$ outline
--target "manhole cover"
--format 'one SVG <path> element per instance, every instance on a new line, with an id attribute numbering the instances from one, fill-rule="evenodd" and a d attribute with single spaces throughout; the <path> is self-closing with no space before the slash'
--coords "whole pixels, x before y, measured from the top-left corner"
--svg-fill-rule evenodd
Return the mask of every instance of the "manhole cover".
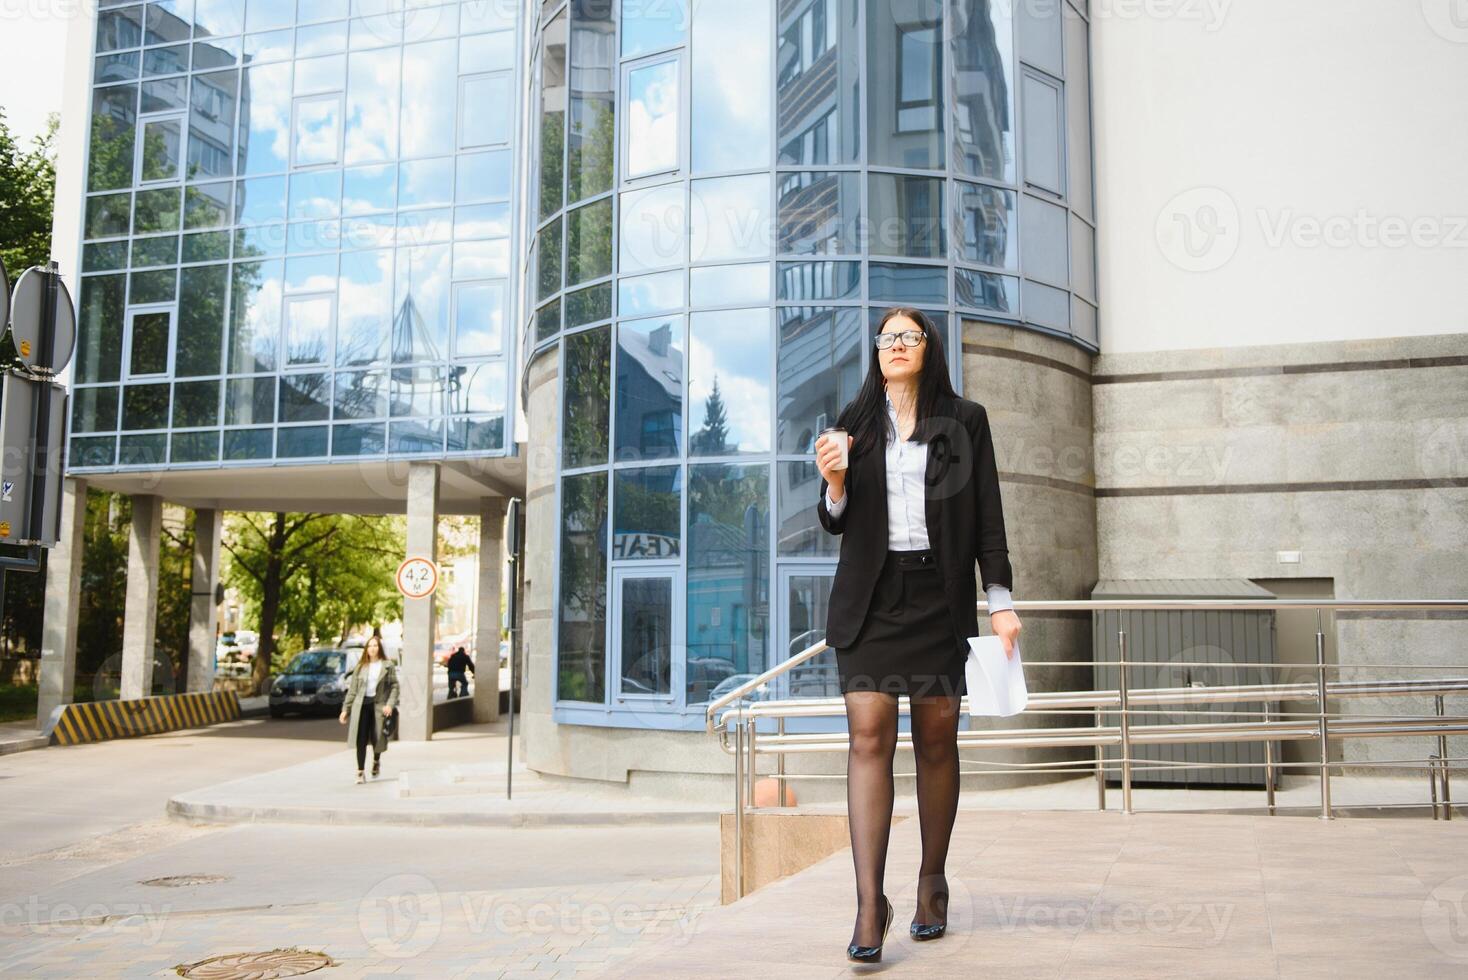
<path id="1" fill-rule="evenodd" d="M 217 874 L 184 874 L 155 878 L 142 881 L 144 885 L 163 887 L 182 887 L 194 885 L 218 883 L 230 880 L 229 876 Z"/>
<path id="2" fill-rule="evenodd" d="M 200 980 L 265 980 L 303 975 L 334 964 L 333 959 L 324 953 L 294 949 L 279 949 L 263 952 L 235 953 L 214 957 L 191 964 L 178 965 L 175 969 L 180 976 Z"/>

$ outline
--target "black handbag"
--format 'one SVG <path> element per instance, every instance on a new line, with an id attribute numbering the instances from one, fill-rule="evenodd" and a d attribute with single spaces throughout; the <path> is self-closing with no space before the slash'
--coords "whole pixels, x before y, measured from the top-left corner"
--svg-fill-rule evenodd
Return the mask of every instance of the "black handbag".
<path id="1" fill-rule="evenodd" d="M 390 714 L 384 719 L 383 723 L 384 739 L 391 740 L 397 737 L 398 719 L 398 709 L 395 705 Z"/>

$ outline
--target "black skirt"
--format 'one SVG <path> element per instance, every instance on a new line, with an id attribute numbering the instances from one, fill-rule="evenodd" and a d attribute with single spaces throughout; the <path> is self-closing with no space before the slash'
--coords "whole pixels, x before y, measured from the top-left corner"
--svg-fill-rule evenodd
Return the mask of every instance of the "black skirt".
<path id="1" fill-rule="evenodd" d="M 965 694 L 967 643 L 956 638 L 942 586 L 942 579 L 931 551 L 889 551 L 876 581 L 863 625 L 851 647 L 836 649 L 840 692 L 875 691 L 915 697 Z"/>

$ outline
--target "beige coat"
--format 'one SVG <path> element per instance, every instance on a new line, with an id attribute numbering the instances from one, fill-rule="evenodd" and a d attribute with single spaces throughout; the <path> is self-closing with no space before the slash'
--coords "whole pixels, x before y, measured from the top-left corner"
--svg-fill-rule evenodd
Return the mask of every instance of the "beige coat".
<path id="1" fill-rule="evenodd" d="M 387 751 L 388 743 L 384 730 L 382 708 L 395 707 L 399 702 L 400 688 L 396 665 L 390 660 L 386 660 L 374 693 L 375 729 L 375 752 L 379 755 Z M 357 740 L 359 719 L 365 694 L 366 678 L 364 667 L 367 661 L 364 655 L 349 676 L 348 688 L 344 698 L 342 708 L 348 715 L 347 746 L 354 748 Z"/>

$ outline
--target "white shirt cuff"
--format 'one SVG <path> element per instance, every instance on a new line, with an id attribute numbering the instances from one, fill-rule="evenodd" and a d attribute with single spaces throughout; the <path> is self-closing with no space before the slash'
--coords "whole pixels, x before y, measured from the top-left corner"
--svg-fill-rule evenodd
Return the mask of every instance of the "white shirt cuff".
<path id="1" fill-rule="evenodd" d="M 839 502 L 833 502 L 830 492 L 828 487 L 825 496 L 826 504 L 828 512 L 832 518 L 839 518 L 845 507 L 849 498 L 849 494 L 844 494 Z"/>
<path id="2" fill-rule="evenodd" d="M 1006 609 L 1013 610 L 1013 604 L 1010 590 L 1002 585 L 993 584 L 986 586 L 988 609 L 990 614 Z"/>

